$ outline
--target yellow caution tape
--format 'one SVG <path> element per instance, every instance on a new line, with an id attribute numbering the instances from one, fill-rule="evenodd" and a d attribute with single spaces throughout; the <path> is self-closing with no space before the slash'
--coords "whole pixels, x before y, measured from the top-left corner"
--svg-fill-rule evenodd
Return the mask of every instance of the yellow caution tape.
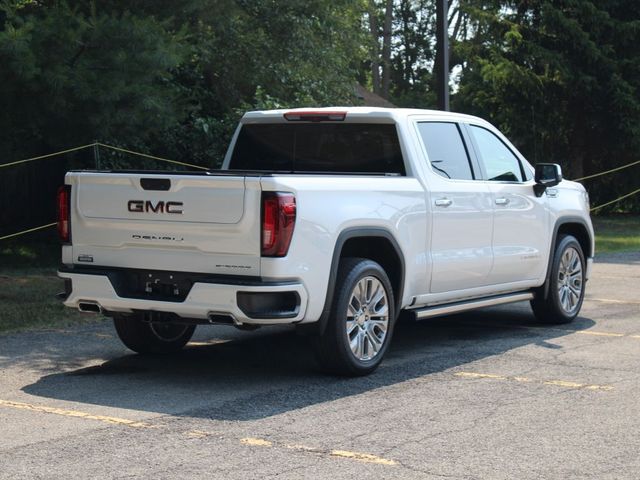
<path id="1" fill-rule="evenodd" d="M 76 151 L 95 146 L 97 144 L 93 143 L 87 145 L 76 147 L 61 151 L 39 156 L 21 160 L 7 163 L 3 164 L 0 164 L 0 168 L 7 167 L 34 161 L 38 160 Z"/>
<path id="2" fill-rule="evenodd" d="M 209 168 L 183 162 L 177 161 L 155 156 L 137 152 L 118 147 L 116 147 L 101 143 L 97 142 L 96 145 L 118 151 L 151 159 L 165 162 L 180 165 L 203 170 L 209 170 Z"/>
<path id="3" fill-rule="evenodd" d="M 49 224 L 33 228 L 19 232 L 0 237 L 0 241 L 25 234 L 44 229 L 51 227 L 57 224 L 57 222 L 54 222 Z"/>
<path id="4" fill-rule="evenodd" d="M 618 167 L 605 171 L 591 175 L 579 178 L 574 180 L 575 181 L 581 181 L 590 179 L 594 178 L 611 173 L 630 167 L 640 163 L 640 159 L 639 161 L 636 161 L 629 164 Z"/>
<path id="5" fill-rule="evenodd" d="M 590 209 L 590 211 L 594 211 L 604 207 L 612 204 L 629 197 L 634 195 L 640 192 L 640 189 L 638 189 L 634 191 L 616 199 Z"/>
<path id="6" fill-rule="evenodd" d="M 0 164 L 0 168 L 13 166 L 60 155 L 96 146 L 102 147 L 129 154 L 151 159 L 158 161 L 204 170 L 209 170 L 209 168 L 184 162 L 177 161 L 165 158 L 142 153 L 126 149 L 105 144 L 98 142 L 94 142 L 94 143 L 68 149 L 48 154 L 2 164 Z"/>

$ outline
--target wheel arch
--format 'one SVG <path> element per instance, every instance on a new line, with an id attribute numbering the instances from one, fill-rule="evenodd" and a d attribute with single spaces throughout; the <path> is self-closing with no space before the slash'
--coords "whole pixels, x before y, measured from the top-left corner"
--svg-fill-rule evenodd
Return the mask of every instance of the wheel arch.
<path id="1" fill-rule="evenodd" d="M 582 248 L 585 259 L 593 256 L 593 242 L 587 222 L 582 217 L 561 217 L 555 222 L 550 246 L 550 250 L 543 292 L 543 298 L 547 299 L 549 290 L 549 283 L 551 272 L 553 259 L 558 239 L 561 235 L 572 235 L 578 242 Z"/>
<path id="2" fill-rule="evenodd" d="M 303 333 L 320 334 L 325 330 L 333 302 L 339 264 L 342 258 L 351 257 L 359 257 L 373 260 L 380 264 L 389 277 L 393 289 L 396 318 L 399 313 L 404 289 L 405 275 L 405 263 L 401 248 L 393 235 L 389 230 L 379 227 L 354 227 L 342 231 L 337 238 L 333 253 L 329 278 L 324 305 L 320 319 L 312 324 L 301 325 Z"/>

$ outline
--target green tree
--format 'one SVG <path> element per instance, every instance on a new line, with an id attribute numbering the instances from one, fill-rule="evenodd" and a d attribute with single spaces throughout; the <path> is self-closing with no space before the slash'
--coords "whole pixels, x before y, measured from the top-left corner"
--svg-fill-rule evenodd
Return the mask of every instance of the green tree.
<path id="1" fill-rule="evenodd" d="M 594 1 L 574 0 L 547 1 L 539 0 L 501 2 L 472 0 L 461 0 L 460 4 L 467 18 L 469 36 L 457 44 L 455 54 L 462 72 L 458 94 L 453 99 L 453 106 L 459 110 L 478 114 L 491 120 L 506 132 L 532 161 L 551 161 L 561 163 L 567 176 L 576 178 L 636 160 L 640 139 L 640 79 L 639 75 L 640 3 L 627 0 Z M 597 203 L 638 188 L 637 175 L 621 175 L 602 178 L 589 184 L 592 199 Z M 640 205 L 639 199 L 630 199 L 627 205 Z"/>
<path id="2" fill-rule="evenodd" d="M 354 102 L 355 74 L 362 51 L 361 2 L 320 0 L 276 2 L 269 0 L 146 0 L 85 2 L 78 0 L 56 1 L 5 1 L 0 4 L 0 78 L 2 82 L 0 124 L 9 135 L 0 139 L 0 153 L 11 159 L 100 139 L 104 141 L 208 166 L 219 165 L 238 117 L 246 109 L 311 105 L 350 104 Z"/>
<path id="3" fill-rule="evenodd" d="M 162 130 L 184 119 L 187 110 L 172 84 L 172 71 L 182 63 L 187 52 L 183 45 L 182 32 L 167 32 L 166 25 L 152 17 L 140 17 L 127 12 L 98 12 L 93 3 L 87 12 L 64 2 L 53 2 L 49 5 L 24 1 L 1 4 L 4 21 L 0 26 L 0 85 L 0 105 L 0 128 L 4 134 L 0 138 L 0 150 L 6 158 L 16 158 L 37 152 L 44 152 L 90 142 L 95 139 L 146 148 L 153 132 Z"/>

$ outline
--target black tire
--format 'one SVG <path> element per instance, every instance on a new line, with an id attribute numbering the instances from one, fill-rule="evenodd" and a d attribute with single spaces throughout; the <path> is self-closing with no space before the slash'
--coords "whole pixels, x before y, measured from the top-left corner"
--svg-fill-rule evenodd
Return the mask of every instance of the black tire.
<path id="1" fill-rule="evenodd" d="M 383 268 L 373 260 L 358 258 L 345 258 L 340 261 L 331 311 L 324 333 L 314 338 L 314 344 L 318 360 L 322 369 L 330 373 L 347 376 L 362 376 L 373 372 L 380 364 L 391 340 L 395 321 L 394 293 L 389 279 Z M 360 281 L 369 288 L 376 289 L 364 306 L 360 304 L 358 315 L 351 320 L 347 319 L 349 304 Z M 374 352 L 372 358 L 362 359 L 357 357 L 351 346 L 353 331 L 356 345 L 362 336 L 362 356 L 366 357 L 365 349 L 370 354 Z M 375 303 L 373 297 L 381 288 L 384 290 L 384 298 Z M 386 303 L 386 331 L 381 328 L 385 321 L 383 312 Z M 347 333 L 348 321 L 354 329 L 351 333 Z M 385 331 L 381 344 L 377 343 Z"/>
<path id="2" fill-rule="evenodd" d="M 532 309 L 537 320 L 542 323 L 553 324 L 560 324 L 569 323 L 577 317 L 583 302 L 585 291 L 585 281 L 586 265 L 582 248 L 576 238 L 570 235 L 563 235 L 558 238 L 554 252 L 549 276 L 546 284 L 541 287 L 531 302 Z M 580 272 L 568 276 L 564 275 L 563 256 L 573 256 L 579 263 Z M 579 294 L 575 293 L 575 287 L 579 285 Z M 544 298 L 544 289 L 549 290 Z"/>
<path id="3" fill-rule="evenodd" d="M 113 319 L 116 331 L 121 341 L 130 349 L 141 354 L 158 354 L 173 353 L 182 349 L 191 338 L 195 330 L 195 325 L 191 325 L 170 323 L 154 323 L 144 321 L 140 315 L 133 315 L 129 316 L 115 316 Z"/>

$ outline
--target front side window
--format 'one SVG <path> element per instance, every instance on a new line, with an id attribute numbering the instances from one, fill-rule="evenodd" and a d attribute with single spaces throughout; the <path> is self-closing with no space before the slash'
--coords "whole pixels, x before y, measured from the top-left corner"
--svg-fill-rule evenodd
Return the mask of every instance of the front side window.
<path id="1" fill-rule="evenodd" d="M 502 181 L 523 182 L 523 174 L 519 159 L 512 152 L 495 134 L 484 128 L 472 125 L 471 124 L 470 129 L 479 150 L 478 155 L 486 171 L 488 180 L 493 181 Z"/>
<path id="2" fill-rule="evenodd" d="M 426 149 L 429 161 L 434 171 L 445 178 L 454 179 L 472 180 L 474 178 L 468 155 L 459 128 L 457 124 L 448 122 L 419 122 L 418 128 Z"/>

